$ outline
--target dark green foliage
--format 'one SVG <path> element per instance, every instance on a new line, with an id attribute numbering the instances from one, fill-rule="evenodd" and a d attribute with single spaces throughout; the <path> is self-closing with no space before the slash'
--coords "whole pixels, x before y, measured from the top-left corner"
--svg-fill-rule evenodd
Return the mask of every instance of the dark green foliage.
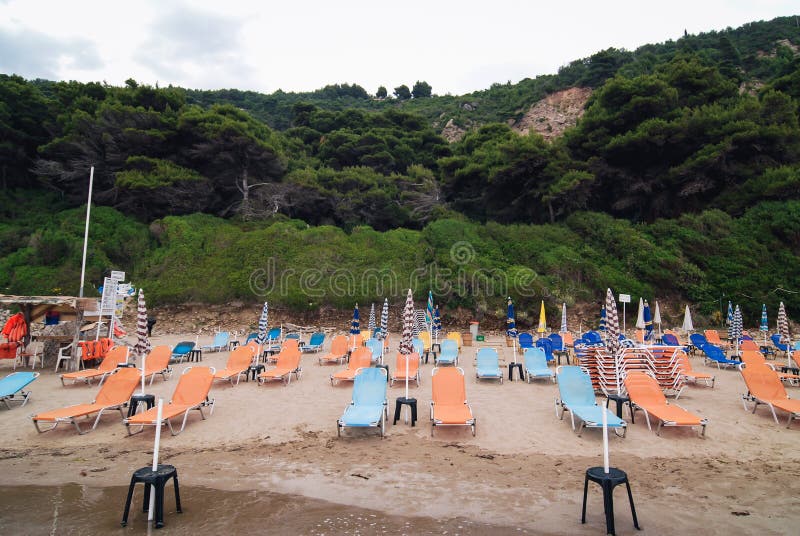
<path id="1" fill-rule="evenodd" d="M 431 97 L 432 93 L 432 87 L 427 82 L 423 81 L 417 81 L 414 85 L 411 92 L 414 99 Z"/>

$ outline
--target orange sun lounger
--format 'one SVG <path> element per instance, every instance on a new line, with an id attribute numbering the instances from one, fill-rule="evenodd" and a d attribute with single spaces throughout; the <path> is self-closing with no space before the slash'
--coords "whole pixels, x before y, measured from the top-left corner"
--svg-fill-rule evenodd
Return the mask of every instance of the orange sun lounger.
<path id="1" fill-rule="evenodd" d="M 235 376 L 237 386 L 242 375 L 246 375 L 248 369 L 252 363 L 254 355 L 251 346 L 241 346 L 233 350 L 230 355 L 226 364 L 226 368 L 219 370 L 214 373 L 214 379 L 225 380 L 229 380 L 233 386 Z"/>
<path id="2" fill-rule="evenodd" d="M 153 348 L 144 360 L 145 368 L 143 374 L 145 378 L 150 377 L 149 385 L 152 385 L 154 378 L 157 374 L 161 374 L 165 382 L 172 371 L 169 363 L 172 353 L 171 347 L 163 345 Z"/>
<path id="3" fill-rule="evenodd" d="M 336 384 L 340 381 L 354 381 L 357 371 L 361 368 L 367 368 L 371 366 L 372 353 L 368 347 L 360 346 L 353 351 L 350 357 L 347 368 L 330 376 L 332 384 Z"/>
<path id="4" fill-rule="evenodd" d="M 405 382 L 406 378 L 410 381 L 416 381 L 418 388 L 420 384 L 420 371 L 419 373 L 420 358 L 419 354 L 415 352 L 407 355 L 398 352 L 396 359 L 396 363 L 395 370 L 391 378 L 391 385 L 393 385 L 395 381 Z M 406 376 L 406 361 L 408 361 L 408 373 Z"/>
<path id="5" fill-rule="evenodd" d="M 339 335 L 332 339 L 330 352 L 328 354 L 319 357 L 319 365 L 334 363 L 340 364 L 345 362 L 350 348 L 348 337 L 344 335 Z"/>
<path id="6" fill-rule="evenodd" d="M 157 407 L 151 408 L 144 412 L 135 415 L 123 421 L 127 428 L 129 435 L 143 431 L 144 427 L 162 425 L 166 422 L 173 436 L 180 433 L 184 430 L 190 410 L 198 410 L 204 421 L 205 417 L 202 407 L 210 406 L 210 414 L 213 414 L 214 404 L 214 399 L 209 399 L 208 395 L 214 379 L 214 367 L 189 367 L 184 370 L 175 388 L 171 401 L 166 405 L 162 407 L 162 420 L 158 423 L 157 416 Z M 177 432 L 173 427 L 171 419 L 175 418 L 183 416 L 181 427 Z M 141 426 L 140 430 L 136 432 L 131 432 L 131 426 Z"/>
<path id="7" fill-rule="evenodd" d="M 730 344 L 726 341 L 722 341 L 718 331 L 714 329 L 704 330 L 704 334 L 708 342 L 722 348 L 728 348 Z"/>
<path id="8" fill-rule="evenodd" d="M 278 355 L 277 363 L 275 368 L 260 373 L 258 377 L 259 385 L 268 381 L 275 380 L 282 380 L 286 386 L 291 382 L 291 375 L 293 372 L 298 380 L 302 371 L 300 367 L 301 358 L 302 354 L 300 350 L 296 348 L 291 348 L 286 350 L 282 350 Z"/>
<path id="9" fill-rule="evenodd" d="M 786 381 L 793 385 L 796 385 L 800 379 L 800 375 L 786 372 L 780 372 L 776 370 L 773 364 L 767 362 L 763 355 L 757 350 L 745 350 L 741 352 L 741 359 L 747 366 L 754 365 L 763 365 L 774 371 L 774 372 L 781 381 Z"/>
<path id="10" fill-rule="evenodd" d="M 97 369 L 85 369 L 74 372 L 65 373 L 60 376 L 62 385 L 66 385 L 64 380 L 73 380 L 73 384 L 80 380 L 85 382 L 86 384 L 90 384 L 92 379 L 100 377 L 100 386 L 108 375 L 115 373 L 118 369 L 119 365 L 126 363 L 129 351 L 128 347 L 124 346 L 115 346 L 108 351 Z"/>
<path id="11" fill-rule="evenodd" d="M 775 422 L 779 423 L 776 413 L 775 408 L 788 412 L 789 416 L 786 427 L 790 427 L 792 420 L 800 416 L 800 400 L 789 398 L 784 386 L 773 370 L 765 364 L 745 363 L 739 367 L 748 390 L 748 394 L 742 395 L 743 405 L 747 411 L 747 400 L 754 403 L 752 413 L 755 413 L 758 404 L 765 404 L 770 408 Z"/>
<path id="12" fill-rule="evenodd" d="M 473 437 L 476 432 L 476 420 L 466 399 L 464 372 L 460 367 L 435 367 L 432 371 L 431 428 L 432 437 L 436 426 L 467 426 L 471 428 Z"/>
<path id="13" fill-rule="evenodd" d="M 134 368 L 122 368 L 116 373 L 110 376 L 100 389 L 95 400 L 89 404 L 79 404 L 38 414 L 32 416 L 33 423 L 40 433 L 54 429 L 59 423 L 72 423 L 81 435 L 89 431 L 82 429 L 77 421 L 81 416 L 88 419 L 91 414 L 98 413 L 91 430 L 95 429 L 103 413 L 107 410 L 118 409 L 124 419 L 122 407 L 127 404 L 137 386 L 140 384 L 141 376 L 139 370 Z M 43 430 L 39 427 L 39 422 L 52 423 L 51 427 Z"/>
<path id="14" fill-rule="evenodd" d="M 693 369 L 690 360 L 684 351 L 678 351 L 677 354 L 678 362 L 681 369 L 680 374 L 686 379 L 695 383 L 702 381 L 713 388 L 715 383 L 715 376 L 705 373 L 698 372 Z"/>
<path id="15" fill-rule="evenodd" d="M 649 429 L 651 429 L 650 416 L 656 417 L 660 421 L 656 431 L 656 435 L 660 435 L 661 426 L 701 426 L 700 436 L 704 436 L 707 420 L 696 415 L 675 404 L 669 404 L 660 388 L 656 379 L 644 372 L 632 371 L 625 377 L 624 384 L 630 398 L 631 410 L 632 415 L 638 408 L 644 412 Z"/>

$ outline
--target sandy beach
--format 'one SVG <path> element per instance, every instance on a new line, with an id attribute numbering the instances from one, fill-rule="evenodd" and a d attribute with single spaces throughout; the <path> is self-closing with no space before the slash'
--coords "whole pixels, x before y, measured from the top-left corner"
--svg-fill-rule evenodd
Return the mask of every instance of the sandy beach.
<path id="1" fill-rule="evenodd" d="M 179 436 L 162 435 L 161 461 L 179 468 L 185 514 L 177 517 L 170 497 L 165 521 L 172 534 L 211 514 L 197 505 L 209 503 L 215 491 L 235 504 L 227 531 L 244 534 L 258 529 L 235 519 L 246 511 L 241 500 L 257 505 L 256 496 L 291 497 L 324 506 L 318 516 L 280 525 L 293 533 L 310 534 L 451 533 L 602 534 L 605 529 L 600 488 L 590 486 L 586 525 L 580 523 L 584 473 L 588 467 L 602 465 L 602 439 L 599 430 L 587 430 L 578 438 L 566 420 L 558 420 L 553 407 L 558 390 L 554 383 L 475 381 L 474 346 L 463 348 L 459 365 L 465 369 L 467 394 L 478 422 L 475 438 L 466 428 L 438 429 L 433 439 L 428 418 L 433 364 L 422 365 L 422 386 L 409 389 L 420 407 L 420 420 L 414 428 L 402 421 L 387 426 L 387 436 L 382 440 L 376 430 L 349 430 L 337 440 L 335 422 L 351 399 L 351 384 L 332 386 L 328 376 L 342 366 L 319 366 L 316 353 L 303 354 L 301 379 L 288 385 L 216 382 L 210 394 L 216 401 L 214 413 L 204 421 L 195 413 Z M 788 534 L 798 518 L 796 495 L 800 494 L 799 423 L 789 429 L 775 424 L 766 407 L 752 414 L 742 408 L 743 381 L 738 371 L 706 367 L 699 356 L 690 358 L 695 369 L 716 374 L 716 387 L 688 386 L 677 403 L 709 420 L 705 439 L 692 429 L 664 429 L 660 437 L 648 429 L 641 414 L 630 424 L 626 438 L 610 437 L 611 465 L 628 472 L 643 534 Z M 96 430 L 82 436 L 66 425 L 39 435 L 30 420 L 30 414 L 93 400 L 97 385 L 63 386 L 51 369 L 31 385 L 32 397 L 25 407 L 2 411 L 3 431 L 0 441 L 0 488 L 39 493 L 38 498 L 76 484 L 83 490 L 115 490 L 102 507 L 116 522 L 122 513 L 124 490 L 133 471 L 152 462 L 153 430 L 129 437 L 117 413 L 108 413 Z M 616 492 L 616 533 L 636 534 L 623 489 Z M 156 380 L 146 391 L 168 400 L 186 363 L 177 365 L 170 381 Z M 31 534 L 48 533 L 57 525 L 51 503 L 38 504 L 41 526 L 31 526 Z M 363 522 L 327 526 L 323 522 L 334 513 L 365 515 Z M 7 505 L 0 516 L 0 533 L 20 524 Z M 205 353 L 202 365 L 223 367 L 229 352 Z M 152 345 L 171 345 L 195 335 L 153 336 Z M 82 526 L 82 533 L 104 533 L 117 523 L 107 520 L 103 524 Z M 388 388 L 390 422 L 396 397 L 404 395 L 402 384 Z M 388 364 L 393 370 L 398 336 L 392 333 Z M 143 514 L 134 510 L 130 524 L 143 530 Z M 69 533 L 69 512 L 60 512 L 63 533 Z M 798 387 L 787 387 L 791 397 L 800 398 Z M 12 370 L 9 363 L 2 363 L 3 376 Z M 371 525 L 369 515 L 378 516 L 381 522 Z M 494 335 L 488 342 L 498 344 L 502 338 Z M 510 347 L 504 359 L 513 360 Z"/>

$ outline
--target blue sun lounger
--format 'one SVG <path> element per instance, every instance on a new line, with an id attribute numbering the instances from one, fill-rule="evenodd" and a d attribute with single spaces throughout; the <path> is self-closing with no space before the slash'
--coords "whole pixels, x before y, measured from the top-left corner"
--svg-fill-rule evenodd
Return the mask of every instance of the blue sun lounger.
<path id="1" fill-rule="evenodd" d="M 21 371 L 19 372 L 13 372 L 4 378 L 0 379 L 0 398 L 9 410 L 11 407 L 10 402 L 21 402 L 20 407 L 25 405 L 30 395 L 30 391 L 23 391 L 24 388 L 32 382 L 39 376 L 39 372 L 29 372 Z"/>
<path id="2" fill-rule="evenodd" d="M 322 332 L 316 332 L 311 335 L 308 344 L 302 346 L 301 349 L 302 352 L 318 352 L 322 349 L 324 342 L 325 338 L 325 334 Z"/>
<path id="3" fill-rule="evenodd" d="M 718 368 L 727 367 L 738 367 L 741 363 L 741 361 L 733 360 L 728 359 L 724 351 L 720 348 L 710 343 L 704 343 L 701 348 L 704 354 L 705 360 L 708 363 L 715 363 Z"/>
<path id="4" fill-rule="evenodd" d="M 446 365 L 451 364 L 456 365 L 458 361 L 458 343 L 452 339 L 446 339 L 441 342 L 441 350 L 436 360 L 436 365 Z"/>
<path id="5" fill-rule="evenodd" d="M 535 379 L 546 378 L 555 382 L 555 372 L 547 366 L 546 354 L 544 349 L 540 347 L 534 348 L 527 348 L 524 353 L 523 357 L 524 367 L 528 383 Z"/>
<path id="6" fill-rule="evenodd" d="M 478 350 L 476 357 L 476 377 L 479 379 L 499 379 L 501 384 L 503 381 L 503 375 L 499 365 L 499 360 L 497 352 L 494 348 L 482 348 Z"/>
<path id="7" fill-rule="evenodd" d="M 584 427 L 591 428 L 602 428 L 602 412 L 606 412 L 607 422 L 607 427 L 613 429 L 617 435 L 625 436 L 626 428 L 626 422 L 621 419 L 604 406 L 599 406 L 596 401 L 594 391 L 589 374 L 585 372 L 579 366 L 562 366 L 557 368 L 557 380 L 560 399 L 556 399 L 556 414 L 561 420 L 565 411 L 570 411 L 572 427 L 580 435 Z M 576 429 L 575 420 L 576 416 L 581 422 L 580 428 Z"/>
<path id="8" fill-rule="evenodd" d="M 217 332 L 212 343 L 213 344 L 202 346 L 201 350 L 215 351 L 214 352 L 226 350 L 228 348 L 230 341 L 230 332 Z"/>
<path id="9" fill-rule="evenodd" d="M 363 368 L 355 375 L 351 405 L 347 406 L 341 418 L 337 420 L 337 434 L 339 438 L 345 427 L 357 427 L 361 428 L 376 427 L 380 429 L 381 438 L 385 433 L 385 428 L 387 417 L 387 372 L 385 368 Z"/>

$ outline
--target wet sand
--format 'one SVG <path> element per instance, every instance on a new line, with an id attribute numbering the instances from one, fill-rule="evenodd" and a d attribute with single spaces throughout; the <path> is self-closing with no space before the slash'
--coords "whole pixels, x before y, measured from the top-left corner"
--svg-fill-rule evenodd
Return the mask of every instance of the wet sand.
<path id="1" fill-rule="evenodd" d="M 601 494 L 598 486 L 590 486 L 586 526 L 579 523 L 585 469 L 602 464 L 600 431 L 587 429 L 580 438 L 554 414 L 555 384 L 474 381 L 474 348 L 465 348 L 460 364 L 466 371 L 467 395 L 478 421 L 476 437 L 461 429 L 438 430 L 432 439 L 428 417 L 431 364 L 422 366 L 422 387 L 410 389 L 419 402 L 420 420 L 415 428 L 402 422 L 388 426 L 385 440 L 373 430 L 348 430 L 345 437 L 337 440 L 335 422 L 350 399 L 351 385 L 332 386 L 328 378 L 339 366 L 318 366 L 316 354 L 304 354 L 302 379 L 289 385 L 216 384 L 211 393 L 217 402 L 214 414 L 204 421 L 194 414 L 181 436 L 162 435 L 162 460 L 179 468 L 185 514 L 177 516 L 170 497 L 165 521 L 171 532 L 228 527 L 232 533 L 245 534 L 273 528 L 276 533 L 319 534 L 518 534 L 598 534 L 605 530 Z M 718 375 L 715 389 L 689 386 L 677 403 L 710 419 L 706 439 L 689 429 L 664 429 L 660 438 L 646 428 L 640 413 L 624 439 L 611 436 L 611 464 L 628 472 L 643 533 L 635 532 L 623 489 L 616 492 L 617 534 L 787 534 L 800 517 L 795 503 L 800 490 L 799 423 L 788 430 L 774 423 L 767 409 L 745 413 L 739 398 L 745 387 L 737 371 L 716 371 L 693 356 L 693 368 Z M 128 437 L 117 414 L 108 414 L 94 432 L 80 436 L 69 426 L 37 435 L 29 414 L 93 399 L 97 386 L 63 386 L 50 370 L 30 386 L 33 394 L 28 406 L 0 412 L 5 431 L 0 438 L 0 483 L 9 499 L 0 511 L 0 534 L 26 526 L 18 511 L 33 501 L 38 513 L 27 522 L 33 534 L 50 534 L 56 501 L 78 494 L 72 508 L 60 508 L 58 535 L 83 526 L 83 533 L 106 533 L 118 524 L 131 472 L 152 462 L 153 431 Z M 165 383 L 160 378 L 146 391 L 169 398 L 176 383 L 175 375 Z M 203 365 L 223 366 L 228 352 L 205 354 Z M 390 417 L 403 388 L 397 384 L 389 389 Z M 154 344 L 174 344 L 178 336 L 154 339 Z M 790 396 L 800 399 L 800 388 L 789 387 Z M 130 525 L 142 528 L 140 512 Z M 388 363 L 394 369 L 394 344 Z M 212 513 L 218 502 L 226 507 Z"/>

